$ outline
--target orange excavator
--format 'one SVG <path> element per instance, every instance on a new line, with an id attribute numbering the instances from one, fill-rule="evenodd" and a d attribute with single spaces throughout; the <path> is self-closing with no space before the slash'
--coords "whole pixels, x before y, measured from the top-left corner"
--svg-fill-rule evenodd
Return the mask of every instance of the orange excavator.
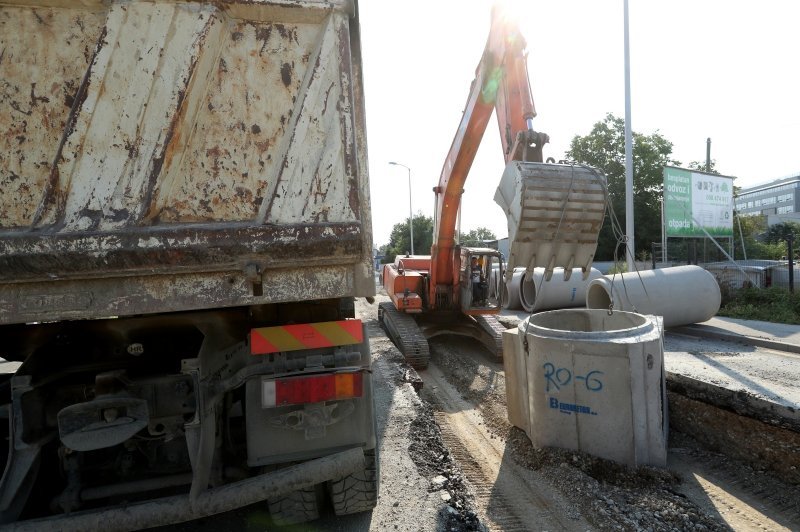
<path id="1" fill-rule="evenodd" d="M 435 192 L 434 239 L 430 256 L 398 256 L 393 264 L 383 265 L 383 285 L 392 301 L 379 304 L 379 320 L 411 365 L 417 368 L 426 368 L 429 358 L 428 339 L 439 334 L 460 334 L 477 338 L 498 358 L 502 357 L 501 325 L 495 318 L 502 308 L 502 278 L 515 267 L 545 267 L 547 280 L 555 267 L 564 267 L 567 279 L 575 266 L 588 275 L 605 211 L 606 186 L 604 177 L 593 169 L 581 166 L 543 163 L 543 145 L 549 141 L 548 135 L 533 130 L 534 107 L 527 70 L 526 43 L 515 21 L 497 5 L 493 10 L 489 36 L 472 85 L 462 119 L 444 164 Z M 508 215 L 510 250 L 507 265 L 502 254 L 494 249 L 465 247 L 456 243 L 455 227 L 465 182 L 492 112 L 496 113 L 506 165 L 495 199 Z"/>

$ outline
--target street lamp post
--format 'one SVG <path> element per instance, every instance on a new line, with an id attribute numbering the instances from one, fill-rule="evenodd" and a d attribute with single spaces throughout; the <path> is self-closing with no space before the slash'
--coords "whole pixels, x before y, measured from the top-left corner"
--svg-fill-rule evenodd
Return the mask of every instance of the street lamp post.
<path id="1" fill-rule="evenodd" d="M 409 219 L 411 246 L 411 255 L 415 255 L 414 246 L 413 223 L 412 199 L 411 197 L 411 169 L 407 166 L 403 164 L 396 162 L 391 161 L 389 164 L 406 168 L 408 173 L 409 200 L 409 211 L 410 215 Z"/>

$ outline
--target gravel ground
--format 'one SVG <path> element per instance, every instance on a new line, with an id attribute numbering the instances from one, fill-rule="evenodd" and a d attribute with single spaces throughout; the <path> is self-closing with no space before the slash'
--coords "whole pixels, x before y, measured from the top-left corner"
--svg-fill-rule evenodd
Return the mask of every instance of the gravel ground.
<path id="1" fill-rule="evenodd" d="M 443 443 L 440 428 L 433 419 L 433 412 L 431 406 L 425 406 L 412 424 L 410 433 L 412 442 L 408 449 L 420 475 L 431 479 L 429 491 L 437 492 L 447 505 L 445 513 L 446 520 L 442 523 L 442 530 L 486 530 L 480 522 L 474 510 L 474 503 L 472 495 L 466 485 L 463 473 Z"/>
<path id="2" fill-rule="evenodd" d="M 471 340 L 449 337 L 432 340 L 433 361 L 466 401 L 477 406 L 483 431 L 504 443 L 511 460 L 538 476 L 553 493 L 558 493 L 570 503 L 560 511 L 574 520 L 578 513 L 590 524 L 586 529 L 636 531 L 691 530 L 800 530 L 800 520 L 781 519 L 779 514 L 800 516 L 800 489 L 775 480 L 768 472 L 753 468 L 706 449 L 689 437 L 672 430 L 670 441 L 670 469 L 642 468 L 634 470 L 581 453 L 555 449 L 534 449 L 525 433 L 507 423 L 504 369 Z M 439 404 L 426 400 L 431 390 L 419 389 L 420 380 L 376 324 L 377 306 L 359 302 L 356 310 L 368 325 L 374 361 L 382 477 L 378 505 L 373 512 L 337 518 L 330 515 L 290 530 L 341 531 L 486 531 L 490 527 L 479 519 L 487 509 L 480 507 L 465 469 L 443 441 Z M 233 529 L 257 530 L 274 529 L 265 513 L 243 508 L 238 519 L 211 523 L 206 527 L 192 526 L 192 530 Z M 721 498 L 693 479 L 696 465 L 704 467 L 710 479 L 720 486 L 738 486 L 734 498 Z M 735 497 L 760 507 L 783 526 L 769 526 L 757 513 L 734 520 L 746 512 Z"/>
<path id="3" fill-rule="evenodd" d="M 514 427 L 510 436 L 517 460 L 534 470 L 538 470 L 560 491 L 571 498 L 581 509 L 581 513 L 600 530 L 651 530 L 658 531 L 681 530 L 729 530 L 726 526 L 712 516 L 707 515 L 679 492 L 680 478 L 669 471 L 650 467 L 642 467 L 632 470 L 612 462 L 593 457 L 586 454 L 555 449 L 534 449 L 526 435 Z"/>
<path id="4" fill-rule="evenodd" d="M 445 446 L 431 408 L 416 392 L 421 382 L 415 371 L 405 363 L 401 354 L 380 329 L 377 323 L 377 306 L 359 302 L 357 308 L 358 315 L 368 324 L 377 390 L 376 396 L 381 454 L 381 482 L 378 505 L 372 513 L 369 531 L 401 530 L 438 531 L 484 530 L 476 516 L 471 495 L 464 482 L 463 474 Z M 341 530 L 354 530 L 345 525 Z"/>
<path id="5" fill-rule="evenodd" d="M 560 492 L 569 499 L 586 519 L 599 530 L 731 530 L 713 504 L 701 504 L 686 495 L 694 481 L 673 469 L 643 467 L 632 469 L 582 453 L 557 449 L 535 449 L 523 431 L 511 426 L 506 419 L 504 382 L 501 365 L 491 361 L 488 354 L 468 340 L 456 338 L 438 338 L 432 341 L 433 362 L 445 372 L 464 397 L 477 405 L 483 413 L 486 429 L 506 440 L 513 451 L 515 461 L 541 474 Z M 764 507 L 759 501 L 766 500 L 766 506 L 779 509 L 791 519 L 799 511 L 800 493 L 797 487 L 782 482 L 767 473 L 705 449 L 689 437 L 673 430 L 669 444 L 671 465 L 689 460 L 713 471 L 724 485 L 744 487 L 756 506 Z M 731 513 L 751 513 L 747 522 L 755 529 L 770 529 L 769 525 L 746 507 L 737 508 L 734 503 L 728 502 Z M 795 521 L 788 521 L 778 514 L 777 520 L 788 524 L 787 529 L 794 529 Z"/>

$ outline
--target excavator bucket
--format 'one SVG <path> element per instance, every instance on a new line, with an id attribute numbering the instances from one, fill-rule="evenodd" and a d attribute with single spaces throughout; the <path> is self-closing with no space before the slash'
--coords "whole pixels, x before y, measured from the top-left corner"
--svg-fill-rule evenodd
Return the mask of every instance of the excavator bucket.
<path id="1" fill-rule="evenodd" d="M 555 267 L 564 267 L 566 281 L 574 268 L 582 268 L 584 279 L 589 275 L 605 213 L 607 189 L 605 176 L 597 170 L 586 166 L 512 161 L 506 167 L 494 199 L 505 211 L 508 219 L 509 253 L 506 272 L 513 272 L 514 267 L 525 267 L 531 271 L 537 267 L 545 268 L 545 279 L 549 280 Z"/>

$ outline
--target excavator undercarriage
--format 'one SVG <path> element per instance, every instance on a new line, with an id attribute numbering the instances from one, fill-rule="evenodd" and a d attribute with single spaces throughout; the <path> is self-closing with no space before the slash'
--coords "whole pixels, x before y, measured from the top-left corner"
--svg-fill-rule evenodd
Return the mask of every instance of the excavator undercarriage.
<path id="1" fill-rule="evenodd" d="M 436 336 L 452 334 L 470 337 L 480 341 L 495 360 L 502 361 L 502 332 L 506 329 L 493 315 L 480 315 L 470 316 L 456 311 L 417 315 L 416 318 L 397 310 L 391 302 L 379 303 L 378 315 L 381 325 L 412 367 L 416 369 L 426 369 L 430 358 L 430 350 L 428 340 Z"/>
<path id="2" fill-rule="evenodd" d="M 430 355 L 428 342 L 413 317 L 397 310 L 392 302 L 379 303 L 378 318 L 380 323 L 395 344 L 400 350 L 409 364 L 416 369 L 424 369 L 428 366 Z"/>

